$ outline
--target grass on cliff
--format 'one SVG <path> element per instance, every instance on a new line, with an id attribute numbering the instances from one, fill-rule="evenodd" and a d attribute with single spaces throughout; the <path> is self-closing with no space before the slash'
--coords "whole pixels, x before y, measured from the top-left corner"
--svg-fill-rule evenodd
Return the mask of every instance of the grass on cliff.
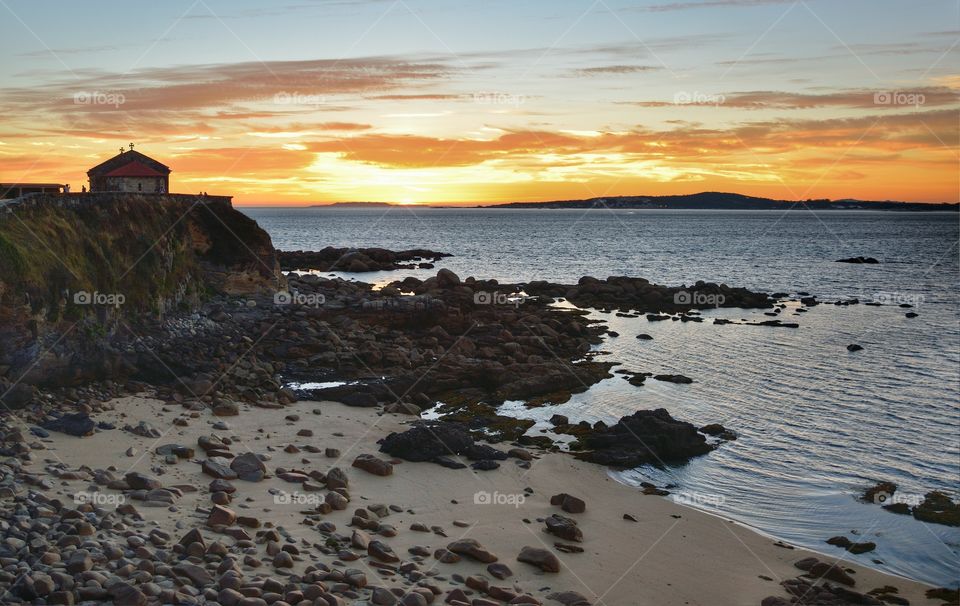
<path id="1" fill-rule="evenodd" d="M 80 199 L 55 196 L 36 198 L 0 216 L 0 303 L 20 311 L 27 302 L 36 317 L 42 310 L 47 320 L 80 318 L 96 315 L 99 322 L 111 315 L 154 315 L 168 310 L 192 308 L 211 293 L 225 287 L 225 272 L 259 273 L 265 284 L 275 279 L 273 249 L 269 236 L 252 219 L 233 209 L 229 202 L 181 196 L 148 197 L 131 194 L 91 194 Z M 123 299 L 121 311 L 112 304 L 78 305 L 73 298 L 82 291 Z"/>
<path id="2" fill-rule="evenodd" d="M 70 316 L 71 294 L 80 291 L 123 295 L 127 311 L 156 311 L 160 299 L 177 296 L 198 270 L 188 250 L 183 226 L 176 222 L 180 215 L 175 209 L 141 204 L 120 204 L 74 208 L 42 207 L 0 220 L 0 285 L 7 285 L 6 294 L 25 293 L 35 310 L 44 306 L 54 317 L 62 302 Z"/>

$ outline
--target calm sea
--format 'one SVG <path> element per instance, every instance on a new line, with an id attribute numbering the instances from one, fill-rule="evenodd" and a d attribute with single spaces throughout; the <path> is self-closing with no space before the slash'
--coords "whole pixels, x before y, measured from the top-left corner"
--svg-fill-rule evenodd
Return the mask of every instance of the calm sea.
<path id="1" fill-rule="evenodd" d="M 689 386 L 649 381 L 638 389 L 618 377 L 604 381 L 559 407 L 527 410 L 519 403 L 506 403 L 504 411 L 541 421 L 532 431 L 546 428 L 545 419 L 558 412 L 574 419 L 611 421 L 638 409 L 665 407 L 676 417 L 698 424 L 719 422 L 739 433 L 739 439 L 685 465 L 666 469 L 644 468 L 611 474 L 628 485 L 646 480 L 675 485 L 674 496 L 686 503 L 747 524 L 770 535 L 835 556 L 939 585 L 957 585 L 960 574 L 960 529 L 924 523 L 857 502 L 854 496 L 876 480 L 896 481 L 906 501 L 934 489 L 960 494 L 960 269 L 958 265 L 959 218 L 954 214 L 835 211 L 669 211 L 429 209 L 412 206 L 371 209 L 243 208 L 244 212 L 259 221 L 280 249 L 317 249 L 327 246 L 427 248 L 457 255 L 440 263 L 460 275 L 514 282 L 541 279 L 574 283 L 580 276 L 630 275 L 673 286 L 707 280 L 772 292 L 809 292 L 824 300 L 853 297 L 892 303 L 881 307 L 821 305 L 794 316 L 790 310 L 781 317 L 801 323 L 799 329 L 663 322 L 594 313 L 621 334 L 599 347 L 628 370 L 684 374 L 697 381 Z M 854 556 L 823 542 L 839 534 L 877 542 L 876 552 Z M 703 313 L 708 317 L 767 319 L 760 312 L 717 310 Z M 381 282 L 430 271 L 350 275 L 363 281 Z M 880 266 L 840 264 L 835 259 L 860 255 L 880 258 Z M 907 319 L 899 303 L 912 304 L 918 318 Z M 850 342 L 865 346 L 861 352 L 847 352 Z M 653 335 L 652 342 L 634 339 L 639 332 Z"/>

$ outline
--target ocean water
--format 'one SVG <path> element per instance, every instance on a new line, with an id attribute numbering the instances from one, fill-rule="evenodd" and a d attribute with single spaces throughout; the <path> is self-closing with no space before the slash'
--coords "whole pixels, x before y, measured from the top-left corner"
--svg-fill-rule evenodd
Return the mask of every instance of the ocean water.
<path id="1" fill-rule="evenodd" d="M 960 268 L 958 264 L 959 227 L 957 214 L 838 211 L 667 211 L 441 209 L 390 207 L 374 209 L 243 208 L 244 212 L 260 222 L 280 249 L 317 249 L 327 246 L 428 248 L 456 255 L 437 264 L 461 275 L 515 282 L 539 279 L 574 283 L 581 276 L 631 275 L 672 286 L 710 280 L 770 292 L 810 292 L 822 300 L 854 298 L 887 303 L 881 307 L 820 305 L 796 316 L 791 306 L 780 318 L 801 323 L 798 329 L 711 324 L 709 318 L 768 319 L 758 311 L 723 309 L 705 311 L 705 323 L 657 322 L 593 312 L 621 334 L 602 343 L 603 358 L 635 371 L 685 374 L 696 382 L 679 386 L 651 380 L 636 388 L 617 376 L 556 407 L 528 410 L 519 402 L 505 404 L 503 411 L 539 421 L 533 432 L 547 428 L 546 419 L 558 412 L 574 420 L 611 421 L 639 409 L 664 407 L 675 417 L 700 425 L 716 421 L 737 432 L 740 438 L 682 466 L 610 472 L 618 481 L 635 486 L 644 480 L 673 485 L 673 499 L 742 522 L 774 537 L 833 556 L 934 584 L 957 586 L 960 578 L 960 529 L 924 523 L 858 502 L 854 496 L 879 479 L 900 484 L 899 497 L 908 502 L 935 488 L 960 495 Z M 823 541 L 840 534 L 879 545 L 874 552 L 854 556 Z M 340 275 L 374 283 L 435 273 L 419 270 Z M 881 265 L 836 264 L 835 259 L 860 255 L 880 258 Z M 864 345 L 862 352 L 847 352 L 850 342 Z M 636 340 L 638 333 L 650 333 L 652 341 Z M 918 318 L 906 319 L 904 311 L 917 311 Z"/>

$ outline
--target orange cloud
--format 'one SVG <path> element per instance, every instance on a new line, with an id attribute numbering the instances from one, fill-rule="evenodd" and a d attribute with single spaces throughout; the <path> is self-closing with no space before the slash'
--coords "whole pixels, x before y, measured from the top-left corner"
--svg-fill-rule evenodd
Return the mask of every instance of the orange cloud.
<path id="1" fill-rule="evenodd" d="M 709 129 L 684 126 L 667 131 L 637 130 L 629 132 L 605 132 L 592 137 L 542 131 L 509 132 L 491 140 L 449 139 L 412 135 L 373 134 L 308 143 L 306 148 L 315 152 L 334 152 L 349 160 L 397 168 L 466 166 L 493 160 L 515 160 L 519 158 L 551 156 L 551 162 L 560 167 L 565 157 L 581 154 L 625 154 L 641 159 L 721 159 L 731 153 L 746 153 L 761 156 L 781 154 L 806 149 L 855 147 L 860 150 L 876 150 L 886 152 L 925 149 L 939 151 L 958 138 L 957 112 L 950 109 L 906 114 L 878 115 L 844 119 L 763 121 L 748 123 L 726 129 Z"/>

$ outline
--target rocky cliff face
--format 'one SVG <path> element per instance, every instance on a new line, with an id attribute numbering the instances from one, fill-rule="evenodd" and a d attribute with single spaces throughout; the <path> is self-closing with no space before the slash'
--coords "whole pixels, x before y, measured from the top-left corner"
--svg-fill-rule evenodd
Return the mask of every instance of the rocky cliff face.
<path id="1" fill-rule="evenodd" d="M 233 208 L 228 198 L 172 195 L 103 194 L 33 196 L 17 203 L 0 204 L 0 394 L 6 390 L 3 383 L 67 384 L 113 374 L 123 363 L 122 348 L 150 330 L 198 308 L 212 294 L 253 295 L 274 293 L 284 282 L 269 235 L 252 220 Z"/>

